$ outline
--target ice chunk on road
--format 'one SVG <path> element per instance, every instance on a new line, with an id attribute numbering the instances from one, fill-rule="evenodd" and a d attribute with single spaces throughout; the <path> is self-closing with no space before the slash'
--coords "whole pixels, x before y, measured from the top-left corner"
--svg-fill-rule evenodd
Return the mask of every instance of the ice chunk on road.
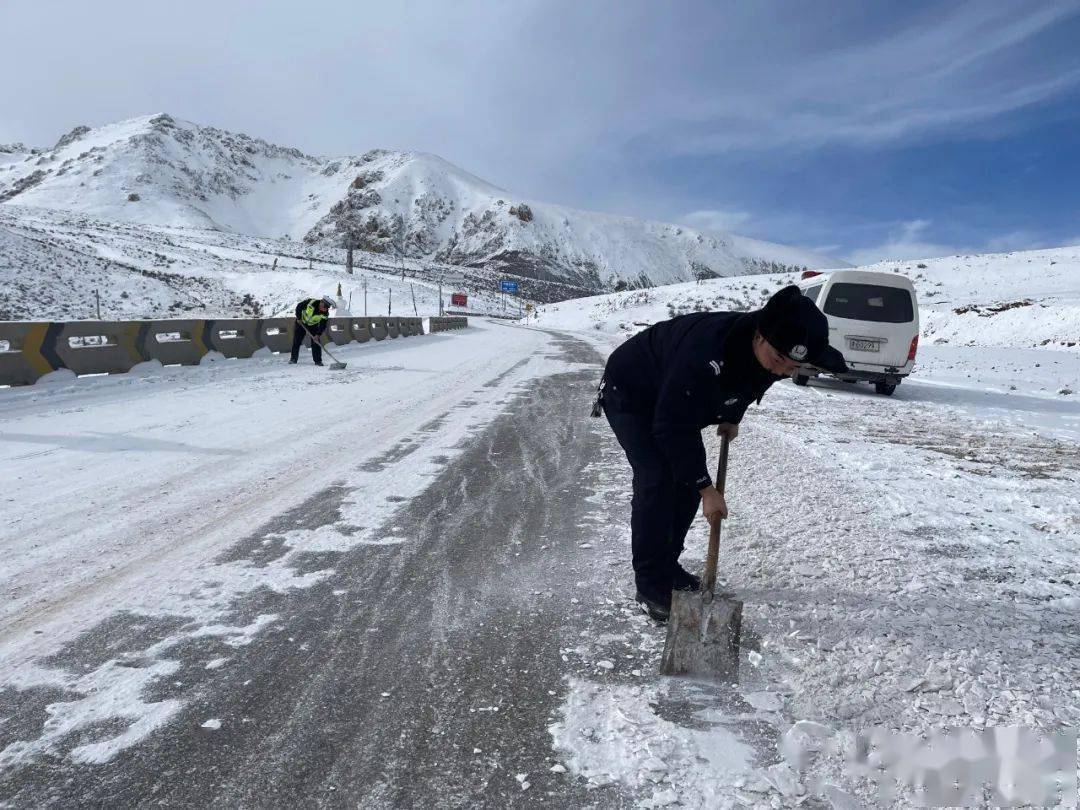
<path id="1" fill-rule="evenodd" d="M 753 707 L 761 711 L 775 712 L 780 711 L 783 707 L 783 698 L 775 693 L 765 692 L 764 691 L 745 694 L 744 699 Z"/>
<path id="2" fill-rule="evenodd" d="M 659 777 L 667 785 L 679 785 L 679 793 L 674 799 L 689 807 L 715 806 L 715 798 L 721 795 L 734 796 L 734 785 L 739 776 L 750 773 L 753 750 L 725 727 L 718 724 L 706 729 L 685 727 L 660 717 L 655 708 L 664 686 L 628 684 L 609 685 L 573 679 L 561 710 L 561 719 L 549 728 L 556 750 L 563 754 L 566 769 L 596 785 L 618 782 L 632 789 L 655 787 Z M 652 798 L 653 806 L 662 806 L 669 788 L 663 787 Z"/>

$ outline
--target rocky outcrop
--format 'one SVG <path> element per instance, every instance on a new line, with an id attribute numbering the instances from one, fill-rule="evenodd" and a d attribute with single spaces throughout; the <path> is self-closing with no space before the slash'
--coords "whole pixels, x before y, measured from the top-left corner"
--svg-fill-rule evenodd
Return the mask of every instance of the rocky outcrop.
<path id="1" fill-rule="evenodd" d="M 512 206 L 509 210 L 509 215 L 516 217 L 523 222 L 527 223 L 533 221 L 533 213 L 530 207 L 526 204 L 523 203 L 516 206 Z"/>
<path id="2" fill-rule="evenodd" d="M 53 148 L 56 150 L 60 149 L 78 140 L 91 131 L 89 126 L 81 125 L 74 128 L 68 133 L 60 138 Z"/>

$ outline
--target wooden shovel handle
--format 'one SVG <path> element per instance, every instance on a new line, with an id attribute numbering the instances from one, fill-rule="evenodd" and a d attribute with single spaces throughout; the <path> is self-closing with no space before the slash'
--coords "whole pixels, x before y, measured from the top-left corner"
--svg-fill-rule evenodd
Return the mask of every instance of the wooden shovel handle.
<path id="1" fill-rule="evenodd" d="M 710 527 L 709 542 L 702 581 L 702 588 L 707 598 L 713 594 L 715 587 L 722 518 L 718 518 Z M 726 433 L 721 435 L 720 455 L 716 479 L 716 487 L 722 496 L 725 491 L 728 456 L 729 439 Z"/>

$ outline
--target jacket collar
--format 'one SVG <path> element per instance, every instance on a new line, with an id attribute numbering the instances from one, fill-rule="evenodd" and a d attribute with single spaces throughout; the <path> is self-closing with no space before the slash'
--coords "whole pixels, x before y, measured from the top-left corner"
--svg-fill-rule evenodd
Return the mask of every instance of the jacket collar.
<path id="1" fill-rule="evenodd" d="M 758 402 L 770 386 L 775 382 L 785 378 L 773 374 L 759 364 L 753 353 L 753 339 L 756 333 L 760 310 L 754 310 L 740 315 L 725 335 L 721 343 L 720 354 L 723 359 L 725 367 L 734 375 L 742 379 L 753 392 Z"/>

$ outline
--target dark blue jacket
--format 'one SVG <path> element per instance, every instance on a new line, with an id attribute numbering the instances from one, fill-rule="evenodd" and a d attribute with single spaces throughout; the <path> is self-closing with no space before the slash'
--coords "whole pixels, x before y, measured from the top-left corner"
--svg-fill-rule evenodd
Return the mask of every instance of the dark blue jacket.
<path id="1" fill-rule="evenodd" d="M 610 355 L 605 371 L 605 393 L 611 386 L 622 409 L 652 415 L 652 435 L 669 460 L 675 481 L 701 489 L 711 483 L 701 431 L 709 425 L 740 422 L 751 402 L 758 401 L 778 377 L 765 370 L 753 356 L 752 345 L 758 311 L 748 313 L 728 312 L 693 313 L 658 323 L 630 338 Z"/>

